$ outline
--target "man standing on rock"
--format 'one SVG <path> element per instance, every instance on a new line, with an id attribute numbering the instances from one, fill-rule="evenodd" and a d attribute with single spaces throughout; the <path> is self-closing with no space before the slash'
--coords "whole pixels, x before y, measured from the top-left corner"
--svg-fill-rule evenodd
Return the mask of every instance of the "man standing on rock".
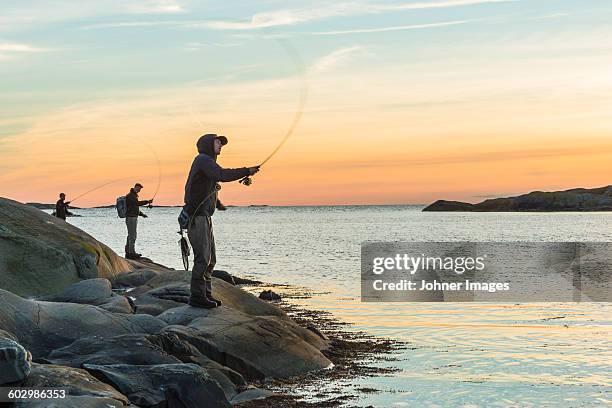
<path id="1" fill-rule="evenodd" d="M 65 221 L 67 216 L 72 216 L 73 214 L 68 210 L 70 202 L 65 202 L 65 197 L 66 199 L 65 193 L 60 193 L 59 197 L 61 198 L 56 202 L 55 216 Z"/>
<path id="2" fill-rule="evenodd" d="M 125 251 L 126 252 L 125 257 L 128 259 L 137 259 L 143 256 L 135 251 L 135 244 L 137 237 L 137 231 L 138 217 L 141 216 L 147 219 L 147 215 L 140 211 L 140 206 L 152 204 L 153 200 L 148 200 L 140 201 L 138 195 L 143 187 L 140 183 L 136 183 L 135 185 L 126 196 L 126 222 L 128 234 L 126 242 Z"/>
<path id="3" fill-rule="evenodd" d="M 185 203 L 184 210 L 190 218 L 188 235 L 194 254 L 194 264 L 192 272 L 190 305 L 195 307 L 210 308 L 220 306 L 222 302 L 212 296 L 212 274 L 216 261 L 216 251 L 211 217 L 214 213 L 218 201 L 217 196 L 217 182 L 229 182 L 238 180 L 258 172 L 260 167 L 225 169 L 216 163 L 217 156 L 221 153 L 221 148 L 229 142 L 225 136 L 219 136 L 215 134 L 207 134 L 199 138 L 197 144 L 198 154 L 192 163 L 185 189 Z"/>

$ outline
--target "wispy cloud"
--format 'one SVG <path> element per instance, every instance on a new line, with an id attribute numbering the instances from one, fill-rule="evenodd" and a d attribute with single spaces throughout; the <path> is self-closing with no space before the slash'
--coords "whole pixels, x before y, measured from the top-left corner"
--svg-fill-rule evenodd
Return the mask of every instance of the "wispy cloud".
<path id="1" fill-rule="evenodd" d="M 313 64 L 309 70 L 312 73 L 319 73 L 327 71 L 340 64 L 347 61 L 355 53 L 363 50 L 363 47 L 359 46 L 351 46 L 349 47 L 344 47 L 336 50 L 320 58 Z"/>
<path id="2" fill-rule="evenodd" d="M 389 31 L 412 30 L 431 28 L 449 26 L 459 25 L 468 23 L 475 20 L 459 20 L 457 21 L 452 21 L 436 23 L 425 24 L 409 25 L 385 27 L 364 29 L 339 30 L 322 32 L 315 32 L 309 33 L 315 35 L 341 35 L 346 34 L 369 33 L 385 32 Z"/>
<path id="3" fill-rule="evenodd" d="M 84 25 L 79 28 L 85 30 L 95 29 L 118 28 L 152 27 L 177 26 L 186 26 L 198 23 L 194 21 L 170 20 L 163 21 L 122 21 L 106 23 L 100 23 Z"/>
<path id="4" fill-rule="evenodd" d="M 197 42 L 189 42 L 184 45 L 183 49 L 190 51 L 197 51 L 208 48 L 213 47 L 236 47 L 244 44 L 241 42 L 211 42 L 207 43 Z"/>
<path id="5" fill-rule="evenodd" d="M 477 5 L 495 3 L 502 3 L 518 1 L 521 0 L 448 0 L 444 1 L 430 2 L 410 3 L 391 5 L 377 5 L 372 7 L 381 11 L 403 10 L 414 9 L 420 9 L 443 8 Z"/>
<path id="6" fill-rule="evenodd" d="M 275 10 L 260 12 L 253 14 L 250 19 L 244 21 L 224 20 L 201 20 L 131 21 L 100 23 L 87 25 L 81 28 L 88 29 L 98 29 L 111 28 L 169 26 L 223 30 L 243 31 L 284 26 L 290 26 L 335 17 L 370 14 L 377 14 L 409 10 L 435 9 L 501 3 L 515 2 L 521 0 L 446 0 L 440 1 L 392 4 L 372 4 L 364 2 L 339 3 L 331 5 L 327 3 L 303 8 Z M 169 12 L 183 10 L 180 6 L 165 6 L 141 3 L 128 9 L 132 11 L 145 10 L 152 12 L 157 10 Z M 377 29 L 370 31 L 356 31 L 359 32 L 368 32 L 389 31 L 433 27 L 454 24 L 452 23 L 442 23 L 437 25 L 407 26 L 390 27 L 385 29 Z M 348 30 L 337 34 L 353 32 Z"/>
<path id="7" fill-rule="evenodd" d="M 50 48 L 37 47 L 30 45 L 26 44 L 8 43 L 0 43 L 0 60 L 4 60 L 8 59 L 17 54 L 27 54 L 34 53 L 49 52 L 54 50 Z"/>
<path id="8" fill-rule="evenodd" d="M 339 4 L 331 6 L 318 8 L 296 9 L 279 10 L 257 13 L 253 15 L 249 21 L 211 21 L 195 24 L 192 26 L 221 30 L 245 30 L 293 25 L 314 20 L 317 20 L 350 13 L 350 8 L 346 5 Z"/>
<path id="9" fill-rule="evenodd" d="M 558 12 L 556 13 L 546 14 L 544 15 L 531 18 L 533 20 L 542 20 L 553 19 L 571 16 L 572 14 L 573 13 L 562 12 Z"/>
<path id="10" fill-rule="evenodd" d="M 214 21 L 198 23 L 197 26 L 221 30 L 247 30 L 291 25 L 338 16 L 380 13 L 395 11 L 445 8 L 520 1 L 521 0 L 447 0 L 441 1 L 412 3 L 392 4 L 346 3 L 340 3 L 333 5 L 325 4 L 318 7 L 279 10 L 256 13 L 247 21 Z"/>
<path id="11" fill-rule="evenodd" d="M 13 4 L 2 4 L 2 11 L 0 15 L 0 30 L 17 30 L 26 29 L 33 25 L 39 26 L 46 24 L 79 20 L 109 16 L 141 14 L 149 14 L 160 15 L 181 13 L 186 11 L 180 0 L 134 0 L 130 1 L 120 0 L 83 0 L 76 2 L 72 0 L 55 0 L 51 6 L 45 2 L 38 1 L 34 2 L 23 1 L 19 2 L 8 2 Z"/>
<path id="12" fill-rule="evenodd" d="M 183 7 L 178 1 L 174 0 L 144 0 L 146 1 L 126 3 L 125 7 L 126 11 L 135 13 L 154 14 L 181 13 L 186 11 Z"/>

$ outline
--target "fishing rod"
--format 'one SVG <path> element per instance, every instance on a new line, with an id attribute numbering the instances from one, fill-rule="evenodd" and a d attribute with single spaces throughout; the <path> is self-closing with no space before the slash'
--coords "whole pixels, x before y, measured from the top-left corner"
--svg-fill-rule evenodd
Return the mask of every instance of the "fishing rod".
<path id="1" fill-rule="evenodd" d="M 304 112 L 308 91 L 308 86 L 305 75 L 305 70 L 304 65 L 297 51 L 288 40 L 278 39 L 276 40 L 285 50 L 292 60 L 301 78 L 301 84 L 298 102 L 298 106 L 288 129 L 284 136 L 275 148 L 257 167 L 261 167 L 265 164 L 278 152 L 291 136 L 294 132 Z M 215 188 L 196 208 L 194 215 L 204 203 L 221 188 L 220 184 L 216 184 Z M 252 179 L 250 175 L 239 180 L 239 183 L 248 186 L 252 184 Z M 187 230 L 189 230 L 192 222 L 190 219 Z"/>
<path id="2" fill-rule="evenodd" d="M 153 207 L 152 202 L 155 198 L 159 192 L 162 181 L 162 170 L 161 161 L 158 154 L 157 153 L 148 143 L 144 142 L 143 143 L 150 151 L 153 155 L 156 161 L 157 167 L 157 184 L 153 195 L 151 199 L 151 203 L 149 203 L 148 208 L 150 209 Z"/>
<path id="3" fill-rule="evenodd" d="M 106 182 L 103 184 L 93 188 L 79 195 L 75 198 L 70 201 L 70 203 L 73 203 L 83 197 L 93 192 L 103 188 L 111 184 L 128 179 L 127 176 L 126 178 L 122 178 L 113 180 L 109 182 Z"/>
<path id="4" fill-rule="evenodd" d="M 153 155 L 156 161 L 158 173 L 156 189 L 155 189 L 152 200 L 155 198 L 159 191 L 161 185 L 162 179 L 162 173 L 161 162 L 159 157 L 155 150 L 147 143 L 143 141 L 143 143 L 150 151 Z M 86 191 L 70 201 L 71 204 L 83 197 L 93 192 L 120 181 L 124 181 L 129 179 L 133 177 L 125 177 L 121 178 L 112 180 Z M 149 204 L 149 209 L 153 207 Z"/>
<path id="5" fill-rule="evenodd" d="M 308 91 L 308 84 L 306 80 L 304 65 L 297 51 L 288 40 L 277 39 L 277 41 L 285 50 L 292 60 L 301 78 L 301 82 L 300 93 L 298 101 L 298 106 L 288 129 L 286 133 L 274 150 L 256 167 L 261 167 L 269 161 L 284 145 L 294 132 L 298 125 L 303 114 L 306 103 Z M 247 176 L 239 181 L 243 185 L 248 186 L 252 184 L 252 176 Z"/>
<path id="6" fill-rule="evenodd" d="M 277 39 L 277 41 L 285 50 L 292 60 L 301 78 L 301 84 L 298 102 L 298 106 L 288 129 L 284 136 L 272 152 L 256 167 L 260 168 L 270 160 L 284 145 L 294 132 L 304 112 L 308 91 L 308 85 L 306 79 L 304 65 L 296 49 L 292 46 L 288 40 Z M 179 216 L 179 223 L 180 229 L 177 233 L 181 236 L 179 243 L 181 250 L 183 265 L 188 272 L 189 268 L 189 264 L 190 248 L 188 240 L 185 236 L 185 231 L 188 235 L 195 218 L 195 216 L 204 203 L 221 189 L 220 184 L 216 183 L 213 191 L 204 198 L 196 208 L 192 215 L 188 214 L 183 210 Z M 250 175 L 239 180 L 239 183 L 249 187 L 252 183 L 252 178 Z"/>

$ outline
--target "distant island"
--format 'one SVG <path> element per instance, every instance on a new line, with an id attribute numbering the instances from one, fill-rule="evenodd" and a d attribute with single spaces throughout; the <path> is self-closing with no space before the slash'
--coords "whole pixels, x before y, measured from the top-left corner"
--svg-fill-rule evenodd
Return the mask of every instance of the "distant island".
<path id="1" fill-rule="evenodd" d="M 563 191 L 547 192 L 537 191 L 514 197 L 489 199 L 477 204 L 473 204 L 456 201 L 439 200 L 423 209 L 423 211 L 458 211 L 491 212 L 545 211 L 555 212 L 564 211 L 612 211 L 612 185 L 592 189 L 578 188 Z"/>

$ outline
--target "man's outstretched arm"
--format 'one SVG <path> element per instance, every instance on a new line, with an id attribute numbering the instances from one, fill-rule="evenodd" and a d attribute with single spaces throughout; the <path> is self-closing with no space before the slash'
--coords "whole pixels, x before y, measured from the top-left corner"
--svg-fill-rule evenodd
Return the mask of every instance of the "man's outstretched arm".
<path id="1" fill-rule="evenodd" d="M 235 181 L 254 174 L 252 168 L 242 167 L 244 168 L 229 168 L 225 169 L 220 166 L 213 160 L 207 157 L 198 158 L 198 166 L 206 175 L 208 177 L 214 181 L 227 182 Z"/>

